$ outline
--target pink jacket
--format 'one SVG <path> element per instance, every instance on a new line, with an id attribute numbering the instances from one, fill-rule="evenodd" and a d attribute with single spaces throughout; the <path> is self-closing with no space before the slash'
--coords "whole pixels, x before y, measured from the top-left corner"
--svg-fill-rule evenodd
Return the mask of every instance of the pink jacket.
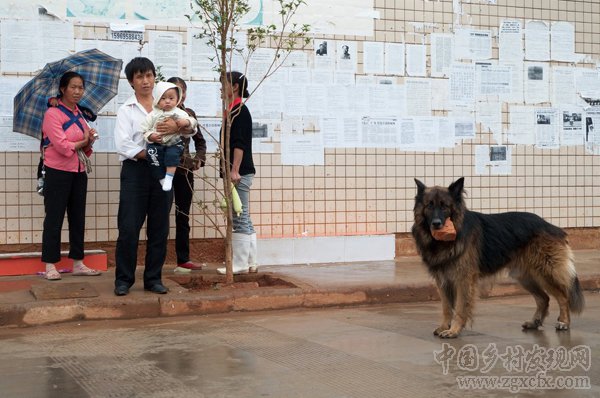
<path id="1" fill-rule="evenodd" d="M 85 172 L 85 165 L 79 161 L 75 147 L 73 143 L 84 139 L 84 134 L 76 124 L 72 124 L 65 132 L 62 128 L 63 124 L 69 121 L 69 117 L 57 107 L 50 107 L 46 112 L 44 116 L 42 128 L 44 138 L 49 138 L 50 143 L 46 148 L 44 154 L 44 164 L 51 168 L 71 172 Z M 92 147 L 86 147 L 83 152 L 89 157 L 92 152 Z M 89 127 L 84 119 L 79 119 L 87 133 Z M 73 112 L 75 114 L 81 113 L 77 107 Z"/>

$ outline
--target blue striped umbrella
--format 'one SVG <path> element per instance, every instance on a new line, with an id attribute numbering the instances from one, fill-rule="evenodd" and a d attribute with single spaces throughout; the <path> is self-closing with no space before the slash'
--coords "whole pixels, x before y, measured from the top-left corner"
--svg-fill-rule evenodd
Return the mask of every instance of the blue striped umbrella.
<path id="1" fill-rule="evenodd" d="M 20 90 L 14 98 L 13 121 L 13 131 L 22 133 L 39 139 L 42 134 L 41 130 L 44 114 L 47 108 L 47 102 L 49 98 L 59 95 L 59 81 L 63 74 L 70 71 L 78 72 L 85 79 L 85 89 L 84 94 L 79 104 L 88 108 L 96 114 L 117 94 L 120 73 L 122 66 L 122 60 L 114 58 L 96 49 L 92 49 L 79 52 L 58 61 L 46 64 L 42 71 L 24 86 Z"/>

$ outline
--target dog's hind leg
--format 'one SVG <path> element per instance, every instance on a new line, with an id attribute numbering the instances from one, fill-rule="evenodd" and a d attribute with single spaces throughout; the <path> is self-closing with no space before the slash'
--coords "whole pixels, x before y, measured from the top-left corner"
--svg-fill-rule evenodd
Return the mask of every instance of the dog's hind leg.
<path id="1" fill-rule="evenodd" d="M 436 278 L 436 282 L 440 296 L 442 305 L 442 320 L 440 326 L 433 331 L 434 335 L 439 336 L 441 333 L 450 329 L 450 326 L 452 319 L 455 295 L 454 287 L 451 282 L 447 281 L 442 282 Z"/>
<path id="2" fill-rule="evenodd" d="M 567 289 L 557 284 L 556 281 L 548 281 L 547 285 L 547 289 L 550 293 L 557 300 L 559 307 L 559 316 L 557 322 L 555 326 L 556 330 L 568 330 L 570 326 L 570 318 L 569 299 L 569 295 Z"/>
<path id="3" fill-rule="evenodd" d="M 548 314 L 549 301 L 549 297 L 539 284 L 531 277 L 520 277 L 518 280 L 522 287 L 528 291 L 534 297 L 537 307 L 537 308 L 531 321 L 527 321 L 522 324 L 522 329 L 537 329 L 542 325 L 544 320 Z"/>
<path id="4" fill-rule="evenodd" d="M 570 311 L 572 308 L 574 312 L 581 312 L 584 300 L 581 291 L 573 263 L 571 249 L 567 246 L 554 245 L 554 251 L 547 250 L 547 255 L 545 265 L 542 271 L 544 277 L 543 284 L 544 289 L 551 295 L 555 297 L 559 306 L 559 316 L 556 325 L 556 330 L 568 330 L 570 327 Z"/>

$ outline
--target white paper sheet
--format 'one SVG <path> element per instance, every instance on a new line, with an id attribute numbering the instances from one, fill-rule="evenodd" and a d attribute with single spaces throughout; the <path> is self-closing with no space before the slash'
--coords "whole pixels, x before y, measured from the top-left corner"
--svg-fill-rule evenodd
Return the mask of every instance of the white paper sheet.
<path id="1" fill-rule="evenodd" d="M 509 95 L 512 90 L 512 69 L 510 66 L 502 65 L 496 65 L 489 62 L 478 62 L 476 65 L 476 74 L 477 94 L 478 96 L 501 95 Z"/>
<path id="2" fill-rule="evenodd" d="M 20 133 L 12 132 L 13 118 L 11 114 L 6 116 L 0 116 L 0 152 L 39 152 L 40 144 L 40 140 Z"/>
<path id="3" fill-rule="evenodd" d="M 363 145 L 361 123 L 361 118 L 356 116 L 348 116 L 346 117 L 341 117 L 341 128 L 338 124 L 338 131 L 341 131 L 342 135 L 341 141 L 342 147 L 353 148 L 362 147 Z"/>
<path id="4" fill-rule="evenodd" d="M 66 57 L 74 53 L 74 28 L 72 22 L 12 20 L 1 20 L 0 25 L 0 71 L 5 72 L 33 72 L 41 68 L 46 64 Z"/>
<path id="5" fill-rule="evenodd" d="M 251 56 L 246 67 L 242 68 L 232 68 L 233 70 L 237 70 L 245 73 L 249 81 L 256 84 L 264 80 L 266 76 L 274 71 L 276 67 L 281 64 L 281 60 L 277 60 L 274 64 L 276 53 L 275 49 L 265 48 L 258 48 Z M 289 70 L 296 70 L 295 67 Z"/>
<path id="6" fill-rule="evenodd" d="M 450 84 L 450 102 L 452 106 L 473 109 L 475 98 L 475 66 L 470 64 L 454 63 L 451 68 L 449 84 Z"/>
<path id="7" fill-rule="evenodd" d="M 431 79 L 431 104 L 432 110 L 450 110 L 449 97 L 449 79 Z"/>
<path id="8" fill-rule="evenodd" d="M 432 107 L 431 102 L 432 98 L 431 91 L 431 79 L 415 78 L 408 78 L 405 80 L 406 110 L 406 114 L 410 116 L 431 116 L 431 111 Z"/>
<path id="9" fill-rule="evenodd" d="M 556 61 L 571 62 L 576 61 L 575 50 L 575 28 L 573 24 L 569 22 L 559 21 L 554 21 L 551 26 L 551 59 Z"/>
<path id="10" fill-rule="evenodd" d="M 579 145 L 585 145 L 585 137 L 586 127 L 585 123 L 586 119 L 586 114 L 582 108 L 572 106 L 570 107 L 564 107 L 558 111 L 559 118 L 562 115 L 562 127 L 560 137 L 560 145 L 568 146 Z"/>
<path id="11" fill-rule="evenodd" d="M 284 115 L 295 116 L 302 116 L 306 114 L 307 102 L 306 90 L 306 86 L 301 84 L 297 84 L 293 85 L 289 84 L 284 86 L 283 105 L 284 103 L 283 111 Z"/>
<path id="12" fill-rule="evenodd" d="M 460 28 L 455 30 L 454 57 L 455 60 L 471 59 L 472 60 L 486 60 L 492 58 L 492 38 L 491 31 L 487 30 L 466 29 Z"/>
<path id="13" fill-rule="evenodd" d="M 482 124 L 482 130 L 491 132 L 494 139 L 498 145 L 503 144 L 502 135 L 502 104 L 498 101 L 481 101 L 477 103 L 476 120 Z"/>
<path id="14" fill-rule="evenodd" d="M 522 33 L 521 22 L 517 20 L 503 20 L 501 23 L 499 33 L 499 41 L 498 45 L 499 49 L 499 61 L 523 61 L 524 54 L 523 53 Z"/>
<path id="15" fill-rule="evenodd" d="M 338 123 L 340 122 L 340 118 L 336 117 L 331 117 L 327 116 L 320 119 L 319 125 L 320 129 L 323 139 L 324 148 L 335 148 L 343 146 L 340 141 L 341 134 L 338 128 Z"/>
<path id="16" fill-rule="evenodd" d="M 280 119 L 282 114 L 283 94 L 283 87 L 279 84 L 268 81 L 265 84 L 261 85 L 252 97 L 254 111 L 253 116 L 262 119 Z"/>
<path id="17" fill-rule="evenodd" d="M 198 120 L 201 131 L 206 142 L 207 148 L 207 153 L 216 153 L 219 145 L 221 132 L 222 120 L 221 118 L 199 118 Z"/>
<path id="18" fill-rule="evenodd" d="M 467 114 L 457 113 L 452 113 L 451 116 L 454 120 L 454 132 L 456 140 L 463 139 L 472 139 L 476 137 L 476 125 L 474 117 Z"/>
<path id="19" fill-rule="evenodd" d="M 333 85 L 334 81 L 334 72 L 329 70 L 323 70 L 313 69 L 309 72 L 311 72 L 311 78 L 310 82 L 313 84 L 317 84 L 325 86 Z"/>
<path id="20" fill-rule="evenodd" d="M 98 116 L 94 127 L 98 132 L 99 137 L 94 143 L 93 148 L 95 152 L 102 153 L 116 153 L 115 141 L 114 138 L 114 132 L 116 121 L 116 116 Z"/>
<path id="21" fill-rule="evenodd" d="M 512 174 L 512 148 L 504 145 L 493 146 L 479 145 L 475 149 L 475 175 L 508 175 Z"/>
<path id="22" fill-rule="evenodd" d="M 330 0 L 325 3 L 317 1 L 309 1 L 298 8 L 297 12 L 292 21 L 301 25 L 306 24 L 310 25 L 311 29 L 311 33 L 331 35 L 374 36 L 374 20 L 379 18 L 380 11 L 374 9 L 374 3 L 361 0 Z M 263 1 L 262 2 L 264 9 L 264 25 L 273 24 L 280 26 L 281 22 L 280 7 L 277 1 Z"/>
<path id="23" fill-rule="evenodd" d="M 303 85 L 310 84 L 311 80 L 311 72 L 307 69 L 296 68 L 288 70 L 288 83 L 291 85 Z"/>
<path id="24" fill-rule="evenodd" d="M 589 98 L 596 99 L 600 98 L 600 72 L 598 69 L 582 68 L 575 68 L 576 78 L 576 88 L 577 92 L 581 97 L 585 98 Z"/>
<path id="25" fill-rule="evenodd" d="M 400 129 L 399 146 L 403 150 L 413 150 L 416 144 L 416 123 L 415 118 L 401 118 L 399 121 L 399 131 Z"/>
<path id="26" fill-rule="evenodd" d="M 306 86 L 306 95 L 307 99 L 306 104 L 306 114 L 313 116 L 321 116 L 325 114 L 327 107 L 327 93 L 328 87 L 324 85 L 315 85 L 311 84 Z"/>
<path id="27" fill-rule="evenodd" d="M 511 92 L 508 94 L 502 94 L 499 96 L 501 101 L 509 103 L 524 103 L 524 62 L 506 62 L 501 65 L 508 66 L 511 68 Z"/>
<path id="28" fill-rule="evenodd" d="M 384 72 L 385 59 L 384 58 L 384 43 L 380 42 L 363 42 L 363 72 L 366 74 L 383 74 Z"/>
<path id="29" fill-rule="evenodd" d="M 416 140 L 414 148 L 415 150 L 419 150 L 431 152 L 437 152 L 439 149 L 439 124 L 435 117 L 418 117 L 416 120 Z"/>
<path id="30" fill-rule="evenodd" d="M 216 58 L 217 57 L 216 50 L 207 44 L 205 39 L 196 38 L 194 37 L 200 33 L 200 29 L 189 28 L 187 35 L 187 50 L 186 57 L 188 74 L 192 79 L 211 80 L 218 80 L 219 76 L 217 71 L 215 70 L 215 66 L 218 65 Z"/>
<path id="31" fill-rule="evenodd" d="M 572 105 L 577 103 L 576 83 L 574 68 L 568 67 L 554 67 L 552 69 L 551 100 L 553 105 L 559 105 L 563 104 L 568 105 Z"/>
<path id="32" fill-rule="evenodd" d="M 355 73 L 350 71 L 336 71 L 334 75 L 334 84 L 337 85 L 354 85 L 356 84 L 355 77 Z"/>
<path id="33" fill-rule="evenodd" d="M 455 124 L 453 118 L 443 117 L 436 117 L 438 134 L 438 142 L 440 147 L 445 148 L 452 148 L 456 146 L 455 128 Z"/>
<path id="34" fill-rule="evenodd" d="M 403 76 L 405 73 L 405 45 L 402 43 L 385 43 L 385 75 L 394 75 Z"/>
<path id="35" fill-rule="evenodd" d="M 392 148 L 396 147 L 399 134 L 398 119 L 397 117 L 370 117 L 366 116 L 362 118 L 362 130 L 363 144 L 365 147 L 382 148 Z"/>
<path id="36" fill-rule="evenodd" d="M 357 68 L 357 43 L 353 41 L 336 41 L 336 69 L 355 72 Z"/>
<path id="37" fill-rule="evenodd" d="M 600 146 L 600 107 L 587 107 L 586 110 L 586 146 L 591 145 L 596 146 Z"/>
<path id="38" fill-rule="evenodd" d="M 150 54 L 150 59 L 152 59 L 155 67 L 160 68 L 161 73 L 166 77 L 177 76 L 181 76 L 182 72 L 181 68 L 182 62 L 182 35 L 178 32 L 150 31 L 149 34 L 149 41 L 148 46 Z"/>
<path id="39" fill-rule="evenodd" d="M 454 49 L 454 36 L 450 34 L 445 34 L 433 33 L 430 35 L 431 41 L 431 77 L 448 77 L 450 69 L 454 59 L 453 51 Z"/>
<path id="40" fill-rule="evenodd" d="M 313 64 L 315 69 L 324 69 L 333 70 L 335 65 L 335 54 L 336 52 L 335 41 L 323 39 L 314 39 Z"/>
<path id="41" fill-rule="evenodd" d="M 326 90 L 327 102 L 324 116 L 343 115 L 347 115 L 354 112 L 354 99 L 352 95 L 354 88 L 353 86 L 329 86 Z"/>
<path id="42" fill-rule="evenodd" d="M 507 135 L 507 140 L 509 144 L 516 144 L 531 145 L 535 144 L 535 123 L 534 108 L 529 106 L 515 105 L 510 107 L 509 116 L 509 129 Z"/>
<path id="43" fill-rule="evenodd" d="M 352 107 L 351 109 L 355 115 L 359 116 L 368 115 L 370 109 L 369 92 L 372 85 L 371 84 L 367 85 L 359 85 L 351 87 L 348 87 L 352 97 L 351 103 Z"/>
<path id="44" fill-rule="evenodd" d="M 308 133 L 304 134 L 281 134 L 281 161 L 282 165 L 301 165 L 305 166 L 318 165 L 324 165 L 324 153 L 323 138 L 321 133 Z"/>
<path id="45" fill-rule="evenodd" d="M 298 50 L 289 53 L 286 58 L 283 64 L 283 67 L 290 68 L 308 68 L 308 56 L 306 52 Z"/>
<path id="46" fill-rule="evenodd" d="M 222 102 L 220 96 L 220 92 L 221 86 L 219 82 L 203 82 L 191 81 L 187 83 L 186 99 L 185 104 L 196 112 L 199 117 L 213 117 L 222 113 Z"/>
<path id="47" fill-rule="evenodd" d="M 427 76 L 426 59 L 426 45 L 406 44 L 406 75 L 414 77 L 423 77 Z"/>
<path id="48" fill-rule="evenodd" d="M 550 60 L 550 32 L 547 22 L 534 20 L 532 21 L 527 21 L 525 31 L 525 59 L 529 61 L 546 61 Z"/>
<path id="49" fill-rule="evenodd" d="M 539 108 L 535 110 L 536 123 L 535 128 L 535 135 L 536 139 L 535 146 L 539 148 L 548 149 L 558 149 L 560 145 L 558 113 L 555 108 Z"/>
<path id="50" fill-rule="evenodd" d="M 2 88 L 0 91 L 0 116 L 12 116 L 14 108 L 14 98 L 18 92 L 30 79 L 22 77 L 0 77 L 0 87 Z"/>
<path id="51" fill-rule="evenodd" d="M 547 102 L 549 102 L 549 94 L 550 90 L 549 79 L 549 66 L 545 63 L 537 63 L 525 62 L 525 72 L 524 99 L 527 104 L 537 104 Z"/>
<path id="52" fill-rule="evenodd" d="M 369 106 L 369 110 L 368 115 L 389 115 L 391 110 L 396 106 L 390 104 L 389 100 L 391 96 L 390 94 L 394 85 L 389 85 L 377 84 L 369 86 L 368 94 Z"/>

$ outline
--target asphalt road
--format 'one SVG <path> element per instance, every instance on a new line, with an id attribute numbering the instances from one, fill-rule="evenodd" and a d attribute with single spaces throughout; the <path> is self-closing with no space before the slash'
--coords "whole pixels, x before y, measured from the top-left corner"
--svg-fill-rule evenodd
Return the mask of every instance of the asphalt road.
<path id="1" fill-rule="evenodd" d="M 5 398 L 20 397 L 306 397 L 314 398 L 349 397 L 543 397 L 600 397 L 600 366 L 598 362 L 600 338 L 600 294 L 586 291 L 587 308 L 581 316 L 575 317 L 570 332 L 556 332 L 552 324 L 557 315 L 556 302 L 551 302 L 551 314 L 544 330 L 523 333 L 519 325 L 533 314 L 533 300 L 528 296 L 483 300 L 477 305 L 475 323 L 456 340 L 440 340 L 432 334 L 440 315 L 439 302 L 314 310 L 298 310 L 125 321 L 81 322 L 31 328 L 0 329 L 0 396 Z"/>

